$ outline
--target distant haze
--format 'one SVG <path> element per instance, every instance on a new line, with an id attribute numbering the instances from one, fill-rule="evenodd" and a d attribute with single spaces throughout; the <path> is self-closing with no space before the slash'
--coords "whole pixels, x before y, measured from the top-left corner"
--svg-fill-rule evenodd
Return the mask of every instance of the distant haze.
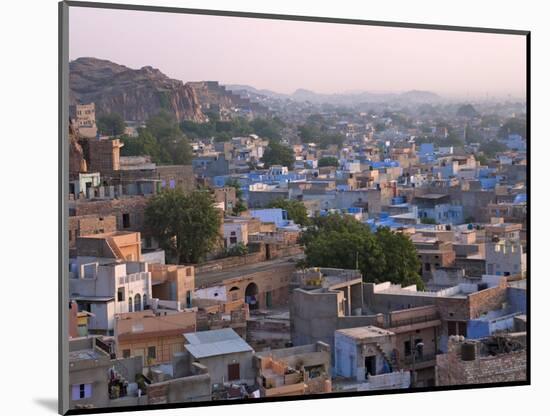
<path id="1" fill-rule="evenodd" d="M 504 97 L 525 98 L 526 68 L 525 36 L 428 30 L 341 24 L 273 20 L 70 7 L 70 60 L 85 56 L 105 59 L 134 68 L 150 65 L 159 69 L 170 77 L 185 81 L 217 80 L 224 84 L 245 84 L 286 94 L 302 88 L 321 93 L 339 93 L 352 91 L 399 92 L 415 89 L 431 91 L 446 96 L 469 98 L 489 97 Z"/>

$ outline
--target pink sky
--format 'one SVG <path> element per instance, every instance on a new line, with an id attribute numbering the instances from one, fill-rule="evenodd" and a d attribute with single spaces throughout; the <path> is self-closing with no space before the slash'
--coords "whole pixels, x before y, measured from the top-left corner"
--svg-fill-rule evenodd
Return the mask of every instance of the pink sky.
<path id="1" fill-rule="evenodd" d="M 508 96 L 525 99 L 526 59 L 525 37 L 520 35 L 489 34 L 355 25 L 242 18 L 70 7 L 69 55 L 71 60 L 84 56 L 102 58 L 134 68 L 150 65 L 159 69 L 169 76 L 184 81 L 216 80 L 226 84 L 244 84 L 286 93 L 302 88 L 324 93 L 364 90 L 369 91 L 404 91 L 413 89 L 428 90 L 444 95 L 465 97 Z"/>

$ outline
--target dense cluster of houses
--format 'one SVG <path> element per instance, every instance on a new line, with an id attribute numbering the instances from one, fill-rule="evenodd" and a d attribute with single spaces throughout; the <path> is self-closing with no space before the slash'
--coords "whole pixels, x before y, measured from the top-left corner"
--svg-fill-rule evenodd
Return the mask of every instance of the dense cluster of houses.
<path id="1" fill-rule="evenodd" d="M 93 106 L 77 107 L 72 133 L 86 144 L 85 159 L 71 164 L 69 192 L 69 372 L 71 408 L 107 407 L 316 394 L 335 392 L 397 389 L 524 380 L 526 376 L 527 284 L 527 203 L 525 138 L 512 135 L 505 140 L 509 149 L 482 166 L 473 153 L 456 153 L 453 148 L 415 143 L 412 132 L 387 128 L 381 134 L 364 124 L 336 121 L 333 128 L 346 135 L 344 145 L 322 148 L 314 143 L 284 144 L 294 151 L 294 166 L 261 166 L 269 141 L 254 134 L 217 143 L 206 138 L 192 142 L 194 156 L 192 166 L 165 166 L 154 164 L 148 156 L 120 156 L 120 140 L 100 137 L 94 132 Z M 267 207 L 279 198 L 302 201 L 309 216 L 348 215 L 376 230 L 381 226 L 408 235 L 416 248 L 425 289 L 386 282 L 367 283 L 359 270 L 298 266 L 305 253 L 299 239 L 302 227 L 291 219 L 285 209 Z M 247 252 L 222 258 L 212 255 L 202 264 L 169 264 L 166 254 L 144 225 L 144 211 L 150 198 L 168 188 L 195 189 L 198 184 L 208 187 L 223 218 L 219 233 L 224 249 L 239 245 L 247 247 Z M 336 158 L 338 166 L 318 166 L 322 158 Z M 239 197 L 248 209 L 234 216 Z M 227 183 L 239 183 L 241 196 Z"/>

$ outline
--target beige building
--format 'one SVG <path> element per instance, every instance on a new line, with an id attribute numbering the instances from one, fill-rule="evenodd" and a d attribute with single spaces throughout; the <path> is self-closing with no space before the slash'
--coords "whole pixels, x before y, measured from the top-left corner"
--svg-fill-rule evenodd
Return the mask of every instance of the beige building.
<path id="1" fill-rule="evenodd" d="M 120 260 L 137 261 L 141 260 L 141 241 L 140 232 L 115 231 L 111 232 L 94 234 L 79 237 L 76 241 L 76 248 L 78 256 L 105 258 L 111 258 Z"/>
<path id="2" fill-rule="evenodd" d="M 307 394 L 329 393 L 332 391 L 331 384 L 331 360 L 330 345 L 321 342 L 314 344 L 256 353 L 254 357 L 254 366 L 257 372 L 256 381 L 260 388 L 261 397 L 270 397 L 291 396 Z"/>
<path id="3" fill-rule="evenodd" d="M 76 126 L 78 130 L 79 135 L 83 137 L 90 138 L 95 138 L 97 135 L 96 116 L 94 103 L 90 103 L 88 104 L 77 104 L 75 107 L 75 112 Z"/>
<path id="4" fill-rule="evenodd" d="M 182 307 L 192 308 L 192 300 L 195 287 L 195 273 L 194 266 L 188 265 L 167 265 L 157 263 L 153 264 L 149 264 L 149 270 L 152 276 L 152 285 L 153 297 L 163 300 L 170 301 L 178 301 Z"/>
<path id="5" fill-rule="evenodd" d="M 151 309 L 139 312 L 120 314 L 115 317 L 115 336 L 117 357 L 127 358 L 134 356 L 142 357 L 144 365 L 151 365 L 170 362 L 174 354 L 183 351 L 183 339 L 181 335 L 188 332 L 196 332 L 196 312 L 192 310 L 177 312 L 159 312 L 155 314 Z"/>

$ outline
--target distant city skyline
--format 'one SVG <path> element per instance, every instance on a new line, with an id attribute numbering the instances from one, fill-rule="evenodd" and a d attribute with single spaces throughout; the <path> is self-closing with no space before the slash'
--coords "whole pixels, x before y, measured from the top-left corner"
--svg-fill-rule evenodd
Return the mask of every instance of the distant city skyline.
<path id="1" fill-rule="evenodd" d="M 412 90 L 427 90 L 449 98 L 506 98 L 525 99 L 526 75 L 526 38 L 520 35 L 494 34 L 340 24 L 149 12 L 71 7 L 69 25 L 69 58 L 92 57 L 109 60 L 135 69 L 151 65 L 172 78 L 188 81 L 214 80 L 224 84 L 241 84 L 288 94 L 298 89 L 305 89 L 324 94 L 364 91 L 375 92 L 402 92 Z"/>

